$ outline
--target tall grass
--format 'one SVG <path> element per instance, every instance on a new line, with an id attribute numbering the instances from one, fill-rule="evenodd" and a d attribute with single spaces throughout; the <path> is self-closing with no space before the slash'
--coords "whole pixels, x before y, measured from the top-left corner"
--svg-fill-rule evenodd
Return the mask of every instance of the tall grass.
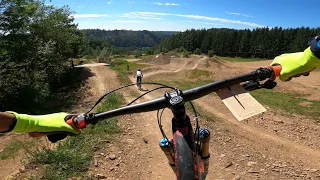
<path id="1" fill-rule="evenodd" d="M 94 125 L 88 125 L 87 128 L 82 131 L 80 135 L 69 137 L 62 141 L 57 144 L 56 148 L 53 149 L 47 148 L 43 150 L 39 150 L 32 152 L 32 156 L 31 163 L 37 164 L 48 165 L 44 173 L 43 178 L 51 180 L 50 179 L 54 180 L 59 179 L 66 179 L 70 177 L 80 177 L 86 179 L 86 172 L 91 164 L 94 152 L 94 147 L 99 147 L 103 145 L 102 140 L 109 140 L 114 138 L 114 134 L 121 131 L 117 124 L 117 118 L 111 118 L 106 120 L 101 121 Z M 101 112 L 117 108 L 124 104 L 124 99 L 122 95 L 118 93 L 116 93 L 108 96 L 98 108 L 98 112 Z"/>
<path id="2" fill-rule="evenodd" d="M 309 100 L 307 99 L 307 95 L 298 94 L 294 93 L 286 93 L 277 91 L 275 90 L 261 89 L 251 92 L 250 92 L 258 101 L 262 103 L 270 106 L 270 107 L 282 109 L 290 113 L 300 114 L 305 116 L 310 117 L 318 121 L 320 121 L 320 101 L 314 100 Z M 307 103 L 307 105 L 303 105 L 303 103 Z"/>

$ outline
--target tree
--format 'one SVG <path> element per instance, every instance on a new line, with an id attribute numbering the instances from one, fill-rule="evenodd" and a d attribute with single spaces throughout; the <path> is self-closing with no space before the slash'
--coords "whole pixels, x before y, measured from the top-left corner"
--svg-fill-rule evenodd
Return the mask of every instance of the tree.
<path id="1" fill-rule="evenodd" d="M 187 48 L 187 50 L 195 53 L 198 47 L 204 53 L 208 53 L 209 49 L 214 49 L 216 55 L 224 56 L 239 57 L 271 58 L 272 58 L 283 53 L 296 52 L 302 51 L 308 47 L 308 40 L 316 35 L 320 33 L 320 28 L 313 28 L 305 27 L 284 29 L 280 27 L 275 27 L 271 28 L 265 27 L 248 30 L 250 29 L 241 30 L 222 28 L 217 28 L 196 30 L 192 29 L 187 31 L 175 34 L 171 37 L 163 40 L 158 47 L 166 47 L 170 50 L 184 51 L 182 50 Z"/>
<path id="2" fill-rule="evenodd" d="M 183 57 L 186 58 L 190 57 L 189 56 L 189 53 L 185 48 L 183 52 Z"/>
<path id="3" fill-rule="evenodd" d="M 161 50 L 162 53 L 167 53 L 169 50 L 167 48 L 163 47 Z"/>
<path id="4" fill-rule="evenodd" d="M 50 93 L 60 86 L 61 82 L 59 77 L 67 71 L 67 63 L 69 58 L 76 57 L 81 50 L 83 39 L 82 34 L 73 22 L 73 18 L 70 18 L 71 13 L 69 9 L 65 8 L 55 8 L 52 6 L 47 6 L 41 1 L 26 1 L 6 0 L 0 2 L 0 40 L 8 43 L 0 44 L 0 75 L 1 79 L 0 86 L 0 108 L 14 109 L 26 107 L 32 108 L 32 104 L 40 104 L 48 97 Z"/>
<path id="5" fill-rule="evenodd" d="M 200 55 L 201 53 L 200 49 L 198 48 L 197 47 L 195 51 L 194 49 L 194 54 Z"/>
<path id="6" fill-rule="evenodd" d="M 209 50 L 208 52 L 208 56 L 211 57 L 213 57 L 214 53 L 214 51 L 213 50 Z"/>
<path id="7" fill-rule="evenodd" d="M 99 57 L 99 63 L 106 63 L 110 64 L 112 59 L 112 53 L 110 49 L 106 47 L 104 47 L 103 50 L 101 50 Z"/>

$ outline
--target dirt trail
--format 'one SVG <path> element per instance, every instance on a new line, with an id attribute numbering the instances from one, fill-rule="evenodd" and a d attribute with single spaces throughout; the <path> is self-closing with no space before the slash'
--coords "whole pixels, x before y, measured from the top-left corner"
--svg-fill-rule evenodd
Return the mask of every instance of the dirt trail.
<path id="1" fill-rule="evenodd" d="M 237 122 L 234 118 L 221 102 L 217 101 L 217 97 L 211 96 L 208 98 L 197 99 L 197 103 L 207 111 L 216 115 L 221 119 L 214 122 L 205 122 L 204 124 L 209 127 L 214 127 L 212 140 L 211 151 L 214 155 L 220 155 L 220 157 L 213 157 L 208 179 L 233 178 L 242 177 L 251 179 L 253 178 L 268 177 L 271 179 L 281 179 L 319 178 L 320 161 L 320 152 L 317 147 L 306 145 L 300 141 L 295 141 L 285 136 L 292 134 L 297 135 L 288 128 L 285 124 L 290 124 L 293 120 L 277 114 L 271 109 L 272 116 L 270 117 L 267 113 L 261 117 L 261 123 L 241 122 Z M 226 68 L 219 66 L 216 63 L 212 66 L 219 67 L 217 72 L 224 78 L 244 72 L 243 67 L 236 63 L 223 62 L 222 66 L 226 66 Z M 303 127 L 306 129 L 317 129 L 320 127 L 310 121 L 303 121 L 294 127 Z M 317 139 L 318 133 L 313 131 L 314 135 L 306 131 L 300 131 L 300 135 L 309 136 L 316 144 L 320 143 Z M 278 133 L 274 133 L 268 129 L 264 130 L 263 126 L 267 126 L 276 127 L 280 129 Z M 250 69 L 262 66 L 261 62 L 255 64 L 251 62 L 251 66 L 244 66 Z M 165 72 L 159 69 L 157 72 L 148 73 L 146 76 L 150 76 Z M 161 67 L 164 69 L 170 69 L 170 64 Z M 280 124 L 275 124 L 279 119 L 283 119 Z M 196 63 L 199 64 L 200 60 Z"/>
<path id="2" fill-rule="evenodd" d="M 209 174 L 207 179 L 320 179 L 320 154 L 319 125 L 295 115 L 288 117 L 280 115 L 282 112 L 268 108 L 268 112 L 264 114 L 242 122 L 238 122 L 218 99 L 215 95 L 210 95 L 196 101 L 202 108 L 217 117 L 215 121 L 200 121 L 201 126 L 209 128 L 212 134 L 210 148 L 211 153 Z M 109 179 L 175 179 L 175 175 L 168 165 L 165 157 L 158 145 L 159 141 L 162 137 L 157 124 L 156 112 L 150 112 L 123 116 L 118 123 L 123 130 L 118 139 L 107 143 L 105 147 L 95 153 L 95 159 L 89 171 L 92 177 L 102 177 Z M 144 73 L 145 77 L 157 75 L 159 73 L 166 73 L 179 72 L 185 69 L 202 68 L 211 71 L 216 79 L 220 79 L 236 75 L 263 65 L 266 62 L 250 63 L 233 63 L 222 60 L 218 63 L 211 63 L 209 68 L 205 68 L 201 63 L 208 59 L 195 56 L 188 59 L 172 61 L 166 65 L 153 66 L 151 71 Z M 88 80 L 88 86 L 91 87 L 89 95 L 79 109 L 81 111 L 91 105 L 96 99 L 107 91 L 119 86 L 116 73 L 105 66 L 91 67 L 94 76 Z M 163 125 L 167 135 L 170 136 L 171 122 L 171 112 L 166 110 L 163 116 Z M 128 102 L 140 92 L 133 86 L 129 91 L 122 91 Z M 313 91 L 307 83 L 294 82 L 293 86 L 301 86 L 305 93 Z M 147 95 L 144 100 L 151 99 L 161 94 Z M 288 87 L 279 83 L 280 89 L 287 90 Z M 109 160 L 109 155 L 116 155 L 116 160 Z M 135 78 L 130 80 L 135 82 Z"/>
<path id="3" fill-rule="evenodd" d="M 145 113 L 123 116 L 118 123 L 123 130 L 123 134 L 115 141 L 110 143 L 107 147 L 96 152 L 95 158 L 97 162 L 98 166 L 91 166 L 89 173 L 94 177 L 100 176 L 101 177 L 128 179 L 172 179 L 174 174 L 167 164 L 167 162 L 158 144 L 162 136 L 158 128 L 155 111 L 149 113 Z M 91 86 L 99 92 L 105 92 L 99 90 L 107 88 L 100 86 L 107 83 L 100 83 L 106 80 L 110 83 L 115 82 L 114 84 L 118 85 L 118 81 L 114 72 L 107 67 L 103 67 L 95 72 L 97 77 L 95 77 L 97 83 L 92 82 Z M 123 91 L 124 96 L 127 102 L 133 101 L 133 96 L 129 93 L 137 90 L 135 86 L 129 90 Z M 105 155 L 109 155 L 114 154 L 118 157 L 113 161 L 109 160 Z M 164 117 L 168 116 L 168 113 L 164 113 Z"/>

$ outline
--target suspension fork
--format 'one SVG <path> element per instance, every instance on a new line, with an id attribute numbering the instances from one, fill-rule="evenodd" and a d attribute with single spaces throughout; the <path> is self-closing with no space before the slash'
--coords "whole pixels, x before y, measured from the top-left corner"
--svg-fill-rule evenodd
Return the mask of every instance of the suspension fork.
<path id="1" fill-rule="evenodd" d="M 205 128 L 201 129 L 199 133 L 200 137 L 196 139 L 200 139 L 200 146 L 196 147 L 195 140 L 193 130 L 189 116 L 186 113 L 185 107 L 185 103 L 182 97 L 183 95 L 181 90 L 177 89 L 175 95 L 173 96 L 168 93 L 165 94 L 166 99 L 170 102 L 170 106 L 169 106 L 172 111 L 174 117 L 172 119 L 172 129 L 173 135 L 176 131 L 185 139 L 190 149 L 193 153 L 194 158 L 194 167 L 196 179 L 204 180 L 206 177 L 208 172 L 210 155 L 209 154 L 209 148 L 210 132 Z M 166 139 L 164 137 L 160 142 L 160 146 L 166 156 L 168 160 L 169 164 L 175 173 L 175 159 L 173 149 L 173 144 Z M 196 148 L 200 151 L 198 154 L 194 154 Z"/>
<path id="2" fill-rule="evenodd" d="M 199 133 L 199 139 L 201 143 L 200 147 L 199 158 L 200 158 L 199 163 L 199 171 L 201 178 L 199 179 L 204 180 L 205 180 L 208 173 L 209 167 L 209 162 L 210 158 L 209 147 L 210 136 L 210 132 L 208 129 L 204 128 L 202 128 Z"/>
<path id="3" fill-rule="evenodd" d="M 172 119 L 172 133 L 174 138 L 172 143 L 168 142 L 169 146 L 168 146 L 166 141 L 163 138 L 160 142 L 160 146 L 163 151 L 168 159 L 169 163 L 176 174 L 179 180 L 179 173 L 182 169 L 178 167 L 185 166 L 180 163 L 185 161 L 178 158 L 185 158 L 189 159 L 188 161 L 192 159 L 192 164 L 190 164 L 194 172 L 195 179 L 199 179 L 198 166 L 198 156 L 195 152 L 194 134 L 189 116 L 186 115 L 185 104 L 185 100 L 184 102 L 183 97 L 182 90 L 176 89 L 176 93 L 172 94 L 166 93 L 165 96 L 169 104 L 169 107 L 172 111 L 174 117 Z M 175 149 L 177 145 L 179 145 L 179 149 Z M 180 146 L 187 146 L 190 148 L 184 147 Z M 193 156 L 193 158 L 189 156 Z M 187 171 L 190 172 L 192 171 Z"/>

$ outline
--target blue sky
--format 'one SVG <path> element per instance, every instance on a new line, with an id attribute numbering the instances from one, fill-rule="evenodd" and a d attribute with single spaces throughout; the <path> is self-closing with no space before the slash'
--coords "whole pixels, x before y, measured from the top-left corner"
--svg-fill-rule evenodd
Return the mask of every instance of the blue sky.
<path id="1" fill-rule="evenodd" d="M 267 26 L 272 27 L 278 26 L 286 28 L 303 26 L 316 27 L 320 26 L 319 0 L 148 0 L 71 0 L 67 1 L 63 0 L 52 0 L 45 3 L 59 7 L 67 4 L 74 13 L 75 21 L 80 29 L 96 28 L 109 30 L 117 29 L 140 30 L 182 31 L 193 28 L 197 29 L 202 28 L 221 28 L 250 29 Z"/>

